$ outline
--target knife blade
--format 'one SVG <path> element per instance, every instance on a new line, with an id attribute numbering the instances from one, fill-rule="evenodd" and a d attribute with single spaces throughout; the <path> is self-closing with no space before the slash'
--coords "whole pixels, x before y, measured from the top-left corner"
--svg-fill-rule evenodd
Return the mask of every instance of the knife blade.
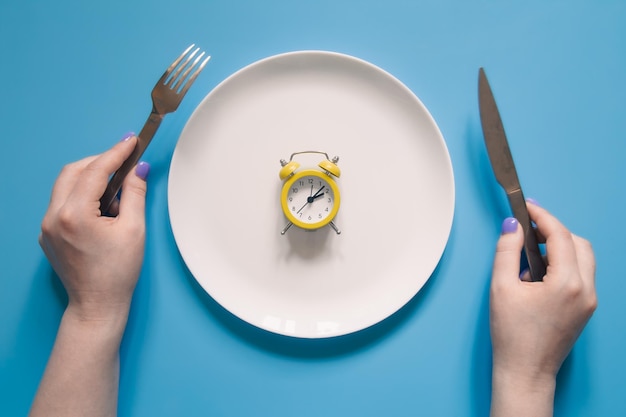
<path id="1" fill-rule="evenodd" d="M 526 203 L 505 133 L 502 121 L 490 86 L 483 68 L 479 68 L 479 102 L 480 116 L 484 138 L 489 157 L 496 179 L 505 191 L 514 216 L 519 221 L 524 233 L 524 250 L 528 263 L 531 281 L 542 281 L 546 271 L 546 266 L 541 253 L 535 231 L 533 227 L 527 210 Z"/>

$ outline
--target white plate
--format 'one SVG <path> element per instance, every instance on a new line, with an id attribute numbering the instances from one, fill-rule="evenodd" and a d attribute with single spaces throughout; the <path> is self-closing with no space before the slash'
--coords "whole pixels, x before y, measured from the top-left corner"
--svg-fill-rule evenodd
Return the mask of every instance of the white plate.
<path id="1" fill-rule="evenodd" d="M 183 130 L 172 159 L 169 176 L 168 197 L 171 225 L 180 253 L 197 282 L 224 308 L 251 324 L 278 334 L 304 338 L 320 338 L 342 335 L 364 329 L 388 317 L 408 302 L 428 280 L 443 253 L 451 228 L 454 209 L 454 179 L 448 151 L 438 127 L 420 100 L 397 79 L 374 65 L 346 55 L 317 51 L 301 51 L 270 57 L 243 68 L 218 85 L 197 107 Z M 329 226 L 311 233 L 293 227 L 282 237 L 280 233 L 286 223 L 280 207 L 279 160 L 303 150 L 318 150 L 339 156 L 341 207 L 335 222 L 342 232 L 339 236 Z M 316 165 L 320 157 L 299 157 L 303 166 Z"/>

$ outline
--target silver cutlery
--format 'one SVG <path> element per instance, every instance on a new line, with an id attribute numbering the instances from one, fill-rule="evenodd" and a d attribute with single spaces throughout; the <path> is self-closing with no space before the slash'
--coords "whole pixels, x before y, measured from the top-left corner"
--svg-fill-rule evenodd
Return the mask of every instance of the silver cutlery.
<path id="1" fill-rule="evenodd" d="M 502 122 L 494 97 L 483 68 L 479 69 L 479 101 L 480 115 L 484 138 L 490 161 L 497 180 L 506 192 L 514 216 L 521 224 L 524 234 L 524 251 L 527 258 L 531 281 L 542 281 L 546 271 L 546 266 L 539 248 L 538 240 L 527 210 L 526 203 L 517 174 Z"/>
<path id="2" fill-rule="evenodd" d="M 200 52 L 200 48 L 194 49 L 193 43 L 170 65 L 158 81 L 153 89 L 151 94 L 153 106 L 150 114 L 138 137 L 138 142 L 132 154 L 114 174 L 111 178 L 103 195 L 100 200 L 100 209 L 102 214 L 107 214 L 119 191 L 126 176 L 137 163 L 154 136 L 166 114 L 174 112 L 178 107 L 190 87 L 209 60 L 210 56 L 202 60 L 206 52 Z"/>

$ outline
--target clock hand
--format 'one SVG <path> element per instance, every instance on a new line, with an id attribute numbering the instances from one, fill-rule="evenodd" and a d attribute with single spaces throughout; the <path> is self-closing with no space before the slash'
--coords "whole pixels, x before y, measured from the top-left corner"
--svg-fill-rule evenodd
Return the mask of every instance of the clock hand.
<path id="1" fill-rule="evenodd" d="M 311 197 L 307 197 L 307 201 L 297 212 L 298 215 L 302 210 L 302 208 L 303 210 L 305 206 L 306 207 L 309 203 L 308 199 L 312 198 Z"/>
<path id="2" fill-rule="evenodd" d="M 312 196 L 307 199 L 308 202 L 312 202 L 316 199 L 323 195 L 323 193 L 322 192 L 325 187 L 325 185 L 323 185 L 316 193 L 316 194 Z"/>
<path id="3" fill-rule="evenodd" d="M 315 201 L 315 199 L 316 199 L 324 195 L 324 193 L 322 192 L 325 187 L 325 185 L 323 185 L 314 195 L 307 197 L 307 201 L 297 212 L 298 214 L 309 204 Z"/>
<path id="4" fill-rule="evenodd" d="M 319 198 L 319 197 L 323 197 L 324 195 L 324 193 L 323 193 L 316 195 L 312 197 L 311 196 L 312 202 Z"/>

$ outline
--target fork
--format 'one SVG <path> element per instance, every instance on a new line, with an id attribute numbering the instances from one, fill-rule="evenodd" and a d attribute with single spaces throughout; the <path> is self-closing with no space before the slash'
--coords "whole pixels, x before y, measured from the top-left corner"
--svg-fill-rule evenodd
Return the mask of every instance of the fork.
<path id="1" fill-rule="evenodd" d="M 144 126 L 138 136 L 138 142 L 132 154 L 112 176 L 103 195 L 100 200 L 100 209 L 102 214 L 108 214 L 126 176 L 137 163 L 154 136 L 166 114 L 174 112 L 178 107 L 190 87 L 211 57 L 207 57 L 201 61 L 206 52 L 202 52 L 192 61 L 201 48 L 192 49 L 196 45 L 192 44 L 170 65 L 158 81 L 152 91 L 151 96 L 153 105 L 152 110 Z"/>

